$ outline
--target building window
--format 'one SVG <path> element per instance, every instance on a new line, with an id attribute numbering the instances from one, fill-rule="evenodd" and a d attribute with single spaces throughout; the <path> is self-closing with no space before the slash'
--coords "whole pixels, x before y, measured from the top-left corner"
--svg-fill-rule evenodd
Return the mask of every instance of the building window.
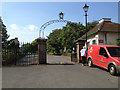
<path id="1" fill-rule="evenodd" d="M 90 43 L 89 41 L 88 44 L 88 48 L 90 44 Z"/>
<path id="2" fill-rule="evenodd" d="M 93 40 L 93 44 L 96 44 L 96 40 Z"/>

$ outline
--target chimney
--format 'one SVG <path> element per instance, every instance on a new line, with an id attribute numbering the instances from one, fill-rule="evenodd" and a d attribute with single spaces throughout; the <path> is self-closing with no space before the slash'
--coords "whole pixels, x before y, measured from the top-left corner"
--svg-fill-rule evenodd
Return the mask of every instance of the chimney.
<path id="1" fill-rule="evenodd" d="M 103 18 L 99 20 L 99 23 L 106 22 L 111 22 L 111 18 Z"/>

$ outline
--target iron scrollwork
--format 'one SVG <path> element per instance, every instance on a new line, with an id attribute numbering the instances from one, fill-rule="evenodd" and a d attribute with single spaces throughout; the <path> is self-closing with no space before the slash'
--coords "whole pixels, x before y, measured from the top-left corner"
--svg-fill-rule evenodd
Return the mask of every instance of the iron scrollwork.
<path id="1" fill-rule="evenodd" d="M 43 38 L 44 36 L 44 29 L 48 26 L 54 23 L 62 22 L 67 23 L 67 22 L 71 23 L 72 22 L 65 20 L 62 19 L 58 20 L 52 20 L 47 22 L 41 26 L 39 33 L 39 38 L 41 38 L 41 33 L 42 35 Z"/>

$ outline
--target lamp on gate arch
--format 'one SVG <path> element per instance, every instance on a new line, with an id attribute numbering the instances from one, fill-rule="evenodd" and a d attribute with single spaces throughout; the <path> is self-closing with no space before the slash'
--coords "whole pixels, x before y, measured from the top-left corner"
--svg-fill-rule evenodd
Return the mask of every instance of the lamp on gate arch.
<path id="1" fill-rule="evenodd" d="M 62 19 L 63 19 L 64 13 L 60 12 L 62 13 L 59 13 L 59 18 Z"/>

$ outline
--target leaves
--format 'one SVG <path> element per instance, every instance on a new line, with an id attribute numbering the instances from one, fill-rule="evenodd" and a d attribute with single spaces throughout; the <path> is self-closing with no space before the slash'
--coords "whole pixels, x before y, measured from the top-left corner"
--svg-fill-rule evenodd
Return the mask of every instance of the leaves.
<path id="1" fill-rule="evenodd" d="M 56 54 L 54 55 L 58 54 L 61 54 L 61 51 L 60 50 L 62 49 L 61 42 L 60 34 L 62 30 L 61 29 L 57 29 L 55 30 L 51 33 L 50 34 L 48 37 L 47 44 L 47 52 L 51 53 L 52 54 Z"/>
<path id="2" fill-rule="evenodd" d="M 1 18 L 0 17 L 0 21 L 2 25 L 2 43 L 6 43 L 8 38 L 9 38 L 9 35 L 7 33 L 7 29 Z"/>
<path id="3" fill-rule="evenodd" d="M 72 23 L 68 22 L 62 29 L 58 29 L 51 31 L 53 32 L 49 34 L 47 42 L 47 52 L 50 54 L 63 54 L 67 55 L 67 54 L 72 52 L 73 47 L 76 47 L 75 43 L 73 42 L 85 34 L 86 30 L 85 26 L 80 23 L 81 22 L 77 23 Z M 98 23 L 99 22 L 95 21 L 91 23 L 88 23 L 87 28 L 88 31 L 96 26 Z M 65 51 L 64 48 L 68 49 Z"/>

